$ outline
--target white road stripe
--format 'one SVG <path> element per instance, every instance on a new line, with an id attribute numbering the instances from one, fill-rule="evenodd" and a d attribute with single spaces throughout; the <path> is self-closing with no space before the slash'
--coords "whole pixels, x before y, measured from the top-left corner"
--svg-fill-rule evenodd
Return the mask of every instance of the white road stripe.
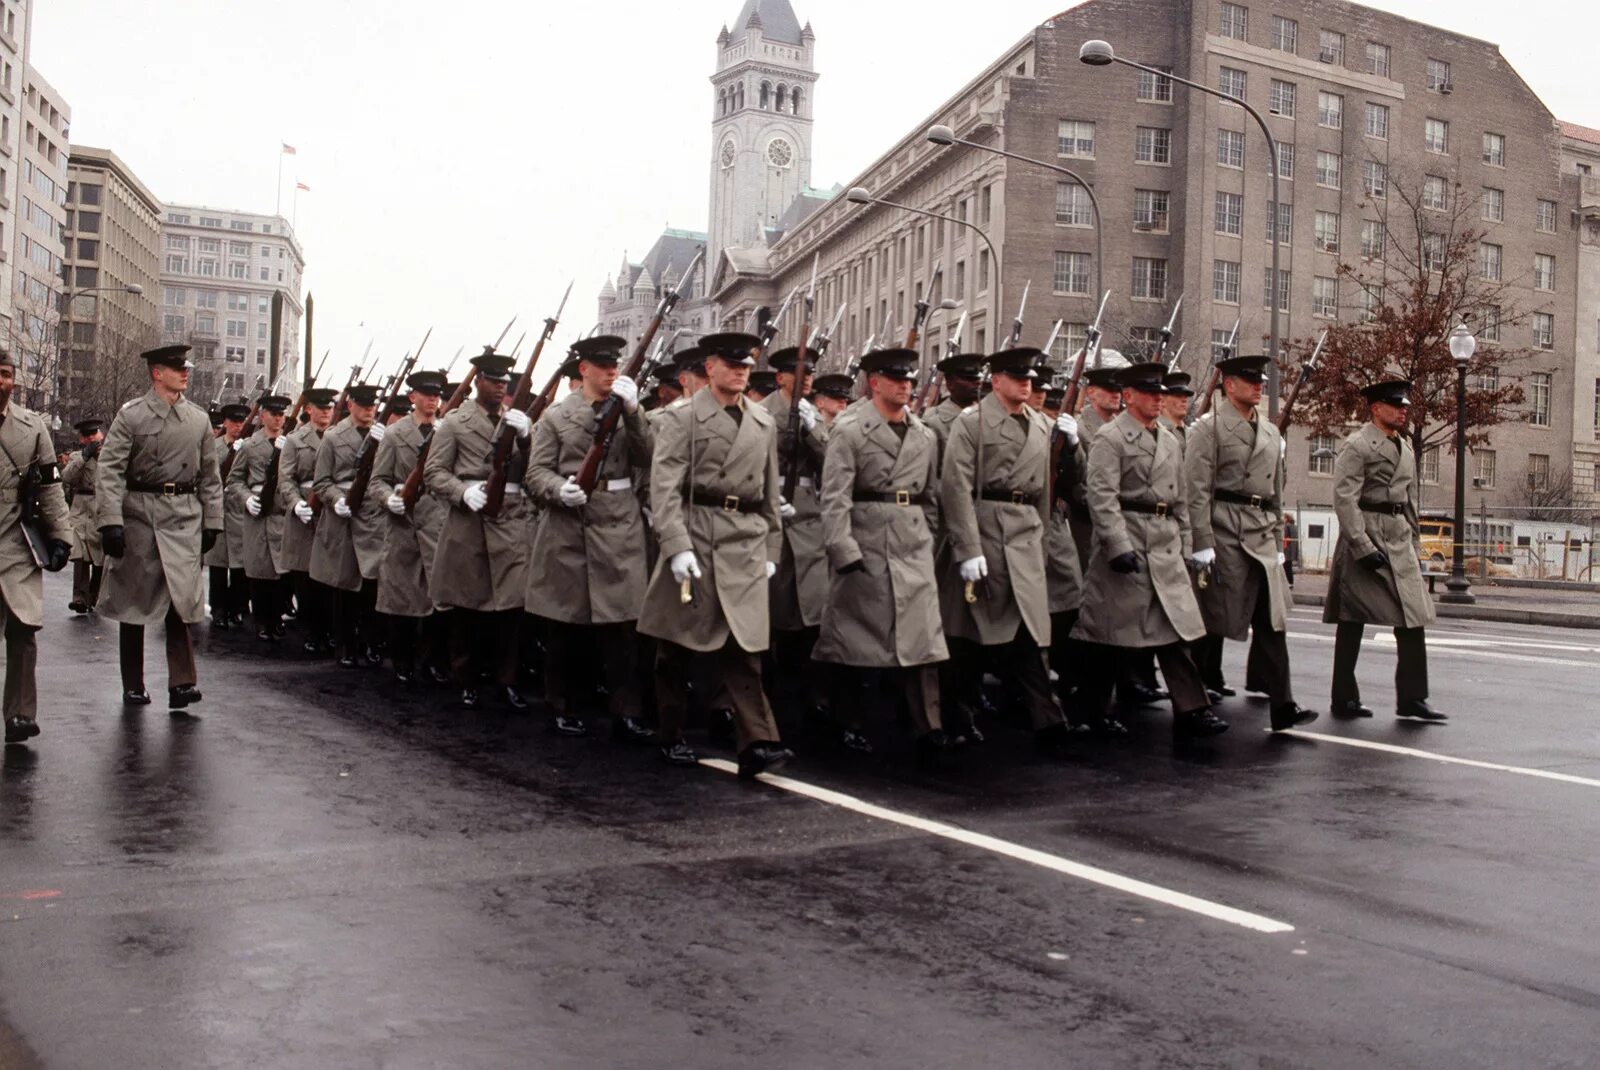
<path id="1" fill-rule="evenodd" d="M 878 806 L 845 794 L 780 776 L 763 773 L 758 779 L 777 788 L 850 811 L 988 851 L 1109 888 L 1262 933 L 1275 934 L 1295 931 L 1293 925 L 1162 887 L 980 833 Z M 702 766 L 737 775 L 737 764 L 722 759 L 701 759 Z"/>
<path id="2" fill-rule="evenodd" d="M 1443 763 L 1460 765 L 1592 787 L 1600 788 L 1600 779 L 1596 779 L 1551 771 L 1458 757 L 1380 742 L 1294 729 L 1288 729 L 1277 734 L 1412 757 Z"/>
<path id="3" fill-rule="evenodd" d="M 1506 653 L 1465 647 L 1455 644 L 1442 644 L 1429 642 L 1429 652 L 1445 656 L 1463 657 L 1475 660 L 1483 659 L 1590 669 L 1596 668 L 1594 660 L 1578 660 Z M 1335 635 L 1291 631 L 1287 633 L 1290 638 L 1330 643 L 1335 641 Z M 1395 639 L 1387 633 L 1369 634 L 1365 641 L 1393 647 Z"/>

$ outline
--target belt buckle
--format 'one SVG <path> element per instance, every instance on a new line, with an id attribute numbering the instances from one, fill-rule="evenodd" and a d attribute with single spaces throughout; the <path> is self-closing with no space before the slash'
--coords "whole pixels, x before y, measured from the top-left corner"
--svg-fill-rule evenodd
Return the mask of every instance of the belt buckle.
<path id="1" fill-rule="evenodd" d="M 1158 501 L 1154 507 L 1154 515 L 1159 518 L 1163 518 L 1169 516 L 1169 506 L 1167 502 L 1163 501 Z"/>
<path id="2" fill-rule="evenodd" d="M 1027 495 L 1023 492 L 1014 490 L 1010 492 L 1011 504 L 1026 504 L 1026 499 Z"/>
<path id="3" fill-rule="evenodd" d="M 733 495 L 728 495 L 724 497 L 722 505 L 723 512 L 734 512 L 738 511 L 740 503 L 740 497 Z"/>
<path id="4" fill-rule="evenodd" d="M 894 493 L 894 501 L 897 506 L 909 506 L 911 503 L 911 495 L 909 491 L 905 490 L 896 490 Z"/>
<path id="5" fill-rule="evenodd" d="M 161 484 L 161 493 L 165 496 L 176 496 L 178 493 L 176 482 L 168 481 Z"/>
<path id="6" fill-rule="evenodd" d="M 1254 508 L 1261 509 L 1265 507 L 1264 499 L 1260 496 L 1255 495 L 1251 495 L 1249 501 L 1250 506 Z"/>

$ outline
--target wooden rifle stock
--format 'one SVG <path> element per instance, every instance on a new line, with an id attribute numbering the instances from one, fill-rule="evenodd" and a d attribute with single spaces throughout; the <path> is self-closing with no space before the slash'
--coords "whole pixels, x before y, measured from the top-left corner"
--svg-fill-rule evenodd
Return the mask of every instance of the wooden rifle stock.
<path id="1" fill-rule="evenodd" d="M 1196 406 L 1195 415 L 1196 419 L 1204 416 L 1210 410 L 1215 393 L 1220 384 L 1222 371 L 1214 365 L 1206 384 L 1204 392 Z"/>
<path id="2" fill-rule="evenodd" d="M 506 489 L 509 479 L 509 466 L 516 439 L 503 418 L 497 424 L 491 443 L 491 468 L 485 487 L 487 499 L 481 514 L 496 518 L 503 506 Z M 519 378 L 516 392 L 508 407 L 530 414 L 530 422 L 539 418 L 553 397 L 559 383 L 560 372 L 559 367 L 537 397 L 541 403 L 537 412 L 531 412 L 535 399 L 531 391 L 532 374 L 539 360 L 546 342 L 552 334 L 559 321 L 553 317 L 546 320 L 544 329 L 532 352 L 527 365 Z"/>
<path id="3" fill-rule="evenodd" d="M 792 504 L 800 475 L 801 462 L 803 450 L 801 413 L 800 406 L 803 402 L 803 390 L 809 368 L 808 340 L 810 333 L 811 300 L 808 296 L 806 306 L 806 319 L 803 323 L 794 372 L 793 389 L 788 416 L 788 431 L 791 450 L 783 480 L 784 495 Z"/>
<path id="4" fill-rule="evenodd" d="M 269 461 L 264 480 L 262 498 L 262 516 L 270 516 L 276 508 L 277 490 L 282 450 L 275 448 Z M 290 412 L 285 417 L 284 428 L 288 429 L 298 418 L 304 407 L 307 391 L 314 387 L 315 376 L 306 381 Z"/>

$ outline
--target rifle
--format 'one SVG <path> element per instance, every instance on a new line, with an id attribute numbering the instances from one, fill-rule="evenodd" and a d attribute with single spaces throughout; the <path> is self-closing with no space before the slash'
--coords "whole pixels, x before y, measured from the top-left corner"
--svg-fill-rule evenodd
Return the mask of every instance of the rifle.
<path id="1" fill-rule="evenodd" d="M 1155 359 L 1163 361 L 1167 349 L 1170 344 L 1176 319 L 1182 306 L 1183 296 L 1181 293 L 1166 324 L 1161 330 L 1159 347 Z M 1172 371 L 1172 365 L 1167 369 Z"/>
<path id="2" fill-rule="evenodd" d="M 1021 336 L 1024 323 L 1024 315 L 1031 287 L 1031 279 L 1025 287 L 1012 327 L 1008 348 L 1017 348 L 1020 344 Z"/>
<path id="3" fill-rule="evenodd" d="M 424 440 L 412 469 L 402 486 L 400 493 L 408 514 L 413 510 L 422 490 L 425 465 L 433 439 L 429 436 Z M 475 369 L 463 379 L 449 398 L 436 413 L 435 422 L 436 426 L 448 413 L 462 405 L 476 382 L 477 373 Z M 515 314 L 502 331 L 496 343 L 485 347 L 484 353 L 493 353 L 517 320 Z"/>
<path id="4" fill-rule="evenodd" d="M 804 385 L 808 369 L 808 348 L 820 254 L 815 254 L 813 262 L 813 270 L 809 289 L 804 299 L 804 316 L 794 372 L 792 394 L 788 416 L 788 432 L 791 449 L 783 481 L 784 496 L 792 502 L 800 475 L 802 451 L 800 406 L 803 402 Z"/>
<path id="5" fill-rule="evenodd" d="M 1168 365 L 1168 369 L 1169 373 L 1178 370 L 1181 357 L 1183 351 L 1186 346 L 1186 342 L 1180 344 L 1175 352 L 1171 361 Z"/>
<path id="6" fill-rule="evenodd" d="M 448 382 L 448 376 L 458 361 L 465 347 L 461 345 L 447 366 L 442 370 Z"/>
<path id="7" fill-rule="evenodd" d="M 1236 316 L 1236 321 L 1219 358 L 1213 361 L 1212 371 L 1203 393 L 1200 397 L 1195 410 L 1195 419 L 1202 417 L 1209 411 L 1214 394 L 1220 383 L 1221 373 L 1216 360 L 1225 360 L 1233 355 L 1233 350 L 1241 320 Z"/>
<path id="8" fill-rule="evenodd" d="M 510 459 L 516 439 L 502 415 L 496 426 L 490 445 L 491 468 L 485 486 L 487 500 L 482 511 L 484 516 L 497 517 L 503 505 L 508 480 Z M 540 336 L 534 347 L 527 366 L 519 378 L 516 392 L 510 403 L 510 407 L 527 412 L 532 405 L 531 378 L 546 342 L 553 334 L 574 284 L 570 282 L 555 315 L 546 319 Z M 559 367 L 540 395 L 540 399 L 552 398 L 559 384 Z M 546 399 L 538 414 L 529 413 L 532 419 L 537 419 L 547 404 Z"/>
<path id="9" fill-rule="evenodd" d="M 942 273 L 942 260 L 936 264 L 927 289 L 922 299 L 916 301 L 913 323 L 908 330 L 904 344 L 904 348 L 916 350 L 919 344 L 921 332 L 926 322 L 931 306 L 931 294 Z"/>
<path id="10" fill-rule="evenodd" d="M 370 434 L 364 439 L 355 474 L 350 487 L 346 494 L 346 502 L 352 513 L 358 512 L 362 506 L 371 478 L 379 443 Z M 416 365 L 431 335 L 431 326 L 416 351 L 407 358 L 390 379 L 390 385 L 385 388 L 383 405 L 376 417 L 376 422 L 385 427 L 394 407 L 394 388 L 404 382 Z"/>
<path id="11" fill-rule="evenodd" d="M 1045 366 L 1048 368 L 1051 353 L 1055 344 L 1059 337 L 1065 321 L 1059 318 L 1054 324 L 1045 345 L 1042 349 Z"/>
<path id="12" fill-rule="evenodd" d="M 915 402 L 914 412 L 920 415 L 933 405 L 937 404 L 943 383 L 943 373 L 937 370 L 938 361 L 936 359 L 930 366 L 928 383 L 920 390 Z M 957 356 L 960 352 L 960 348 L 968 313 L 964 309 L 953 332 L 945 343 L 946 357 Z"/>
<path id="13" fill-rule="evenodd" d="M 257 376 L 252 392 L 256 394 L 257 400 L 251 404 L 238 436 L 235 441 L 241 443 L 247 440 L 254 430 L 253 426 L 258 418 L 260 406 L 260 391 L 265 382 L 264 374 Z M 235 449 L 230 446 L 220 465 L 220 477 L 225 482 L 242 447 Z"/>
<path id="14" fill-rule="evenodd" d="M 577 475 L 577 485 L 587 493 L 591 493 L 598 481 L 601 467 L 615 435 L 623 410 L 621 400 L 613 394 L 604 401 L 598 415 L 592 444 Z M 702 249 L 695 256 L 675 287 L 663 295 L 652 319 L 638 343 L 623 374 L 636 381 L 652 342 L 661 325 L 676 306 L 679 300 L 692 286 L 694 274 L 703 256 Z"/>
<path id="15" fill-rule="evenodd" d="M 765 356 L 773 340 L 782 328 L 782 323 L 792 302 L 800 290 L 797 286 L 786 298 L 775 316 L 764 306 L 756 310 L 757 335 L 761 340 L 758 362 L 765 365 Z"/>
<path id="16" fill-rule="evenodd" d="M 276 507 L 278 481 L 282 451 L 275 448 L 269 461 L 264 479 L 261 498 L 262 516 L 270 516 Z M 286 417 L 284 425 L 287 429 L 303 410 L 307 391 L 313 388 L 326 364 L 330 350 L 324 356 L 312 375 L 304 384 L 292 408 Z"/>
<path id="17" fill-rule="evenodd" d="M 1290 425 L 1293 408 L 1303 388 L 1318 369 L 1318 361 L 1328 334 L 1326 327 L 1320 336 L 1312 354 L 1307 361 L 1302 364 L 1300 374 L 1289 395 L 1284 401 L 1279 415 L 1278 426 L 1281 435 L 1285 435 Z"/>
<path id="18" fill-rule="evenodd" d="M 1077 355 L 1066 386 L 1060 412 L 1075 415 L 1081 390 L 1081 380 L 1092 349 L 1097 361 L 1102 334 L 1101 324 L 1111 291 L 1105 291 L 1094 321 L 1087 329 L 1085 344 Z M 1065 445 L 1065 435 L 1052 428 L 1049 466 L 1047 476 L 1049 483 L 1049 495 L 1052 506 L 1059 498 L 1057 491 L 1062 484 L 1056 479 Z"/>

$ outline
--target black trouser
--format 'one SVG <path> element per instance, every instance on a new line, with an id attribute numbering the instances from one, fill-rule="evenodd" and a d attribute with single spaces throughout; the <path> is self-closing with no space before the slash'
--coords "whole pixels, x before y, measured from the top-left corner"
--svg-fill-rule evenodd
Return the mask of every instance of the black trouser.
<path id="1" fill-rule="evenodd" d="M 774 705 L 782 705 L 785 698 L 800 704 L 807 710 L 822 709 L 830 705 L 830 689 L 826 683 L 828 674 L 810 657 L 820 634 L 820 627 L 808 627 L 795 630 L 773 631 L 768 656 L 770 664 L 766 666 L 766 686 Z"/>
<path id="2" fill-rule="evenodd" d="M 1395 627 L 1393 631 L 1397 647 L 1395 686 L 1397 708 L 1403 708 L 1409 703 L 1428 699 L 1429 688 L 1424 628 Z M 1357 622 L 1341 622 L 1337 625 L 1332 684 L 1332 702 L 1336 709 L 1350 702 L 1360 703 L 1361 698 L 1355 670 L 1364 633 L 1364 624 Z"/>
<path id="3" fill-rule="evenodd" d="M 253 579 L 249 581 L 251 593 L 251 605 L 258 632 L 264 632 L 270 635 L 281 634 L 283 626 L 281 597 L 283 588 L 278 578 L 272 579 Z"/>
<path id="4" fill-rule="evenodd" d="M 475 688 L 483 676 L 487 676 L 500 686 L 515 687 L 517 680 L 518 641 L 523 610 L 486 611 L 470 610 L 457 607 L 450 609 L 450 662 L 452 674 L 457 684 L 464 688 Z"/>
<path id="5" fill-rule="evenodd" d="M 40 628 L 25 624 L 12 614 L 0 597 L 0 612 L 4 617 L 6 664 L 3 695 L 3 704 L 0 708 L 0 719 L 7 721 L 17 717 L 31 721 L 37 717 L 37 689 L 36 684 L 37 650 L 36 634 Z"/>
<path id="6" fill-rule="evenodd" d="M 1213 691 L 1221 691 L 1226 685 L 1223 669 L 1224 637 L 1220 635 L 1212 635 L 1208 634 L 1191 644 L 1192 656 L 1196 667 L 1206 688 Z"/>
<path id="7" fill-rule="evenodd" d="M 952 638 L 947 640 L 951 655 L 944 680 L 955 689 L 956 701 L 947 719 L 951 732 L 959 734 L 971 725 L 971 713 L 980 707 L 983 669 L 985 656 L 993 658 L 996 671 L 1015 686 L 1017 695 L 1026 707 L 1033 729 L 1039 730 L 1064 721 L 1063 713 L 1051 695 L 1044 653 L 1023 624 L 1019 624 L 1017 633 L 1009 642 L 985 646 L 971 640 Z"/>
<path id="8" fill-rule="evenodd" d="M 297 605 L 297 619 L 308 641 L 327 643 L 332 635 L 331 618 L 331 589 L 312 579 L 306 571 L 291 572 Z"/>
<path id="9" fill-rule="evenodd" d="M 1069 699 L 1077 687 L 1081 684 L 1087 673 L 1087 656 L 1091 646 L 1071 636 L 1080 613 L 1078 609 L 1052 613 L 1052 641 L 1049 653 L 1049 666 L 1057 675 L 1056 694 L 1063 708 L 1070 709 Z"/>
<path id="10" fill-rule="evenodd" d="M 333 590 L 333 620 L 334 630 L 341 654 L 347 657 L 358 657 L 364 648 L 377 649 L 381 638 L 375 609 L 377 580 L 363 580 L 359 590 Z"/>
<path id="11" fill-rule="evenodd" d="M 1131 659 L 1143 659 L 1152 654 L 1159 663 L 1167 684 L 1174 714 L 1183 714 L 1197 711 L 1209 707 L 1209 698 L 1186 644 L 1180 642 L 1151 648 L 1122 648 L 1100 644 L 1091 644 L 1095 653 L 1088 678 L 1079 689 L 1079 708 L 1089 720 L 1104 719 L 1109 709 L 1112 690 Z"/>
<path id="12" fill-rule="evenodd" d="M 81 559 L 73 562 L 73 585 L 72 602 L 92 609 L 97 604 L 103 573 L 103 566 L 92 564 L 88 559 Z"/>
<path id="13" fill-rule="evenodd" d="M 387 615 L 390 656 L 396 671 L 412 674 L 419 666 L 445 668 L 449 665 L 448 613 L 435 612 L 425 617 Z"/>
<path id="14" fill-rule="evenodd" d="M 635 622 L 629 621 L 598 625 L 585 625 L 542 619 L 545 651 L 545 680 L 547 700 L 558 715 L 573 716 L 581 714 L 581 696 L 591 690 L 583 665 L 586 652 L 598 653 L 600 674 L 606 685 L 608 696 L 608 713 L 613 719 L 638 718 L 641 710 L 638 655 L 639 650 Z"/>
<path id="15" fill-rule="evenodd" d="M 220 566 L 210 566 L 210 605 L 213 619 L 230 619 L 243 616 L 248 608 L 249 592 L 247 577 L 244 568 L 228 568 Z"/>
<path id="16" fill-rule="evenodd" d="M 829 679 L 830 703 L 834 718 L 844 727 L 857 731 L 864 728 L 866 707 L 875 704 L 885 687 L 892 692 L 898 709 L 906 715 L 917 738 L 941 728 L 940 681 L 939 664 L 915 666 L 866 668 L 842 665 L 830 666 L 827 674 L 817 671 L 818 676 L 826 675 Z"/>
<path id="17" fill-rule="evenodd" d="M 165 644 L 169 688 L 197 683 L 197 670 L 192 637 L 188 626 L 170 604 L 164 620 Z M 123 690 L 144 690 L 144 651 L 145 625 L 121 623 L 119 627 L 119 656 Z"/>
<path id="18" fill-rule="evenodd" d="M 746 652 L 731 635 L 717 651 L 696 652 L 666 640 L 658 640 L 655 679 L 660 741 L 668 746 L 681 740 L 688 713 L 688 684 L 699 660 L 709 661 L 709 686 L 732 708 L 739 751 L 757 742 L 779 742 L 779 731 L 762 687 L 761 654 Z"/>

